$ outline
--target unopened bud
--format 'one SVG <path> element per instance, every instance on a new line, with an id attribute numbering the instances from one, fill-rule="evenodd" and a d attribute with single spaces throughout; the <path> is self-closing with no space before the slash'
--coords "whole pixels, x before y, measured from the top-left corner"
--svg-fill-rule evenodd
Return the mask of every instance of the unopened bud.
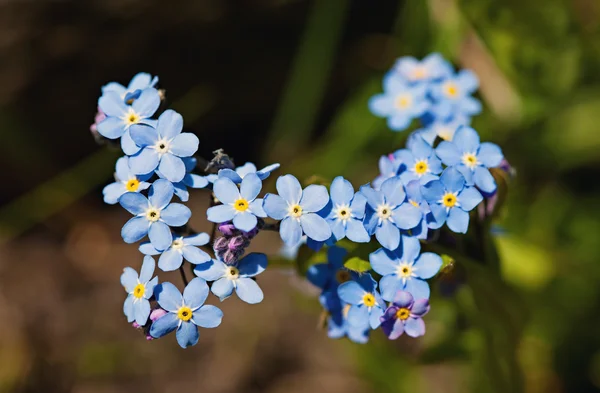
<path id="1" fill-rule="evenodd" d="M 220 237 L 215 240 L 215 241 L 213 245 L 213 249 L 218 252 L 219 251 L 223 251 L 228 249 L 230 238 L 226 237 Z"/>

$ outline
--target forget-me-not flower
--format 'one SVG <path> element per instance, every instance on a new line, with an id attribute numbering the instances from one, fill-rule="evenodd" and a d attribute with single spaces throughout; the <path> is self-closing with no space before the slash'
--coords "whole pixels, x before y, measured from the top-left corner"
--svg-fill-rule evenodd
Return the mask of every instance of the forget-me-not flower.
<path id="1" fill-rule="evenodd" d="M 501 149 L 495 144 L 486 142 L 480 143 L 479 135 L 472 127 L 462 127 L 457 130 L 452 142 L 442 141 L 439 145 L 436 150 L 437 155 L 442 159 L 443 163 L 449 166 L 453 166 L 463 174 L 467 185 L 471 185 L 475 184 L 479 189 L 486 193 L 493 193 L 496 189 L 496 183 L 488 168 L 496 167 L 501 163 L 503 156 Z"/>
<path id="2" fill-rule="evenodd" d="M 154 288 L 158 283 L 158 277 L 152 278 L 155 268 L 155 262 L 153 258 L 145 255 L 139 276 L 135 270 L 129 267 L 124 268 L 123 272 L 120 279 L 123 286 L 128 295 L 124 303 L 123 311 L 130 323 L 134 321 L 141 326 L 145 325 L 150 314 L 151 310 L 149 300 L 153 295 Z"/>
<path id="3" fill-rule="evenodd" d="M 140 175 L 136 175 L 131 172 L 128 162 L 129 158 L 125 156 L 118 159 L 116 163 L 116 169 L 115 176 L 116 182 L 110 184 L 104 187 L 103 192 L 104 198 L 104 202 L 108 204 L 116 204 L 122 195 L 127 192 L 139 192 L 148 188 L 151 185 L 147 181 L 153 174 Z"/>
<path id="4" fill-rule="evenodd" d="M 422 191 L 424 197 L 428 202 L 434 216 L 438 223 L 446 222 L 449 228 L 453 231 L 459 233 L 466 233 L 468 228 L 469 220 L 469 212 L 474 208 L 484 199 L 476 188 L 466 186 L 464 177 L 455 167 L 449 167 L 444 170 L 439 180 L 435 180 L 423 186 Z"/>
<path id="5" fill-rule="evenodd" d="M 395 157 L 401 161 L 406 166 L 406 170 L 401 173 L 400 177 L 404 184 L 408 184 L 411 180 L 418 180 L 423 184 L 438 178 L 438 174 L 442 173 L 442 166 L 440 161 L 431 145 L 417 135 L 412 142 L 410 149 L 401 149 L 394 153 Z"/>
<path id="6" fill-rule="evenodd" d="M 438 137 L 446 141 L 451 141 L 457 129 L 462 126 L 470 124 L 470 120 L 468 117 L 460 116 L 453 116 L 447 119 L 443 119 L 437 118 L 433 121 L 422 128 L 416 130 L 412 135 L 420 135 L 425 141 L 431 145 L 433 145 L 435 141 Z M 407 141 L 407 146 L 410 144 Z"/>
<path id="7" fill-rule="evenodd" d="M 396 158 L 394 154 L 382 155 L 378 161 L 378 165 L 380 173 L 371 183 L 372 187 L 376 190 L 380 189 L 383 182 L 388 179 L 396 176 L 406 170 L 406 166 L 402 162 Z"/>
<path id="8" fill-rule="evenodd" d="M 421 60 L 408 56 L 402 57 L 397 60 L 391 71 L 391 72 L 396 73 L 409 82 L 414 83 L 427 82 L 449 76 L 452 74 L 452 66 L 438 53 L 431 53 Z"/>
<path id="9" fill-rule="evenodd" d="M 380 326 L 380 318 L 383 314 L 385 308 L 385 304 L 376 289 L 377 284 L 370 274 L 366 273 L 361 275 L 357 279 L 341 284 L 338 288 L 338 297 L 344 302 L 351 305 L 348 311 L 347 318 L 350 324 L 357 327 L 363 327 L 368 324 L 373 330 Z"/>
<path id="10" fill-rule="evenodd" d="M 381 327 L 384 333 L 389 339 L 394 340 L 401 336 L 405 331 L 408 336 L 416 338 L 425 334 L 425 325 L 422 318 L 428 312 L 430 308 L 428 299 L 424 299 L 416 298 L 409 293 L 404 291 L 399 291 L 396 295 L 392 302 L 381 318 Z"/>
<path id="11" fill-rule="evenodd" d="M 346 237 L 353 242 L 364 243 L 370 241 L 370 236 L 367 232 L 363 224 L 364 214 L 365 216 L 366 198 L 359 192 L 355 193 L 352 184 L 347 180 L 338 175 L 332 182 L 330 188 L 331 200 L 332 204 L 330 212 L 326 219 L 330 226 L 335 239 L 338 241 Z"/>
<path id="12" fill-rule="evenodd" d="M 453 116 L 464 116 L 471 117 L 480 113 L 482 108 L 481 103 L 470 95 L 478 89 L 479 82 L 475 73 L 469 70 L 461 70 L 454 76 L 446 78 L 432 85 L 431 89 L 431 93 L 436 103 L 432 109 L 437 118 L 447 118 Z"/>
<path id="13" fill-rule="evenodd" d="M 260 303 L 263 299 L 264 295 L 258 284 L 253 278 L 264 271 L 267 266 L 267 258 L 265 254 L 259 253 L 250 253 L 243 258 L 234 265 L 228 265 L 219 260 L 212 260 L 212 262 L 196 266 L 193 272 L 198 276 L 208 281 L 214 281 L 211 287 L 211 291 L 222 301 L 231 296 L 234 290 L 239 298 L 243 301 L 250 304 Z"/>
<path id="14" fill-rule="evenodd" d="M 319 242 L 328 240 L 332 234 L 331 230 L 325 219 L 317 213 L 327 206 L 329 197 L 326 187 L 319 185 L 309 185 L 303 190 L 298 180 L 293 175 L 286 175 L 278 178 L 275 186 L 279 194 L 266 194 L 263 206 L 268 216 L 277 220 L 282 220 L 280 226 L 280 236 L 285 243 L 291 246 L 298 244 L 301 240 L 303 233 L 312 239 Z"/>
<path id="15" fill-rule="evenodd" d="M 338 339 L 346 337 L 353 342 L 363 344 L 367 342 L 369 338 L 370 328 L 368 321 L 360 326 L 354 326 L 349 323 L 347 318 L 351 304 L 342 304 L 337 294 L 337 291 L 329 291 L 321 295 L 319 299 L 322 305 L 329 315 L 327 319 L 327 334 L 329 338 Z"/>
<path id="16" fill-rule="evenodd" d="M 164 271 L 172 271 L 178 269 L 182 264 L 184 259 L 193 264 L 200 264 L 210 261 L 211 257 L 204 251 L 198 247 L 208 244 L 210 238 L 207 233 L 200 233 L 191 236 L 174 238 L 170 246 L 162 252 L 156 249 L 150 242 L 142 243 L 139 248 L 140 252 L 147 255 L 156 255 L 161 254 L 158 263 L 158 267 Z"/>
<path id="17" fill-rule="evenodd" d="M 155 338 L 160 338 L 175 330 L 178 344 L 183 348 L 195 345 L 198 341 L 199 337 L 198 327 L 213 328 L 220 325 L 223 314 L 220 309 L 212 305 L 203 305 L 210 291 L 205 280 L 197 277 L 191 280 L 184 290 L 183 296 L 173 284 L 166 282 L 158 285 L 155 290 L 155 295 L 161 308 L 169 312 L 152 323 L 150 330 L 150 335 Z"/>
<path id="18" fill-rule="evenodd" d="M 420 244 L 419 240 L 413 237 L 407 237 L 403 239 L 402 246 L 394 251 L 387 250 L 382 248 L 370 254 L 369 259 L 373 270 L 382 276 L 379 286 L 383 300 L 392 301 L 396 293 L 401 290 L 410 292 L 416 299 L 429 298 L 430 294 L 430 289 L 428 284 L 425 280 L 434 276 L 440 269 L 442 265 L 442 260 L 439 255 L 432 253 L 424 253 L 420 254 Z"/>
<path id="19" fill-rule="evenodd" d="M 215 181 L 213 187 L 213 191 L 216 197 L 223 205 L 211 206 L 207 211 L 207 219 L 212 222 L 221 223 L 229 221 L 233 221 L 233 225 L 238 229 L 247 232 L 255 228 L 257 224 L 257 217 L 266 217 L 266 213 L 263 209 L 263 200 L 257 197 L 262 188 L 262 182 L 258 176 L 254 173 L 250 173 L 243 178 L 239 190 L 235 183 L 228 178 L 220 178 Z"/>
<path id="20" fill-rule="evenodd" d="M 332 246 L 327 249 L 327 263 L 320 263 L 311 265 L 308 269 L 306 274 L 307 280 L 324 291 L 334 291 L 337 295 L 337 287 L 344 282 L 350 281 L 353 277 L 352 273 L 347 269 L 343 265 L 347 250 L 341 247 L 336 246 Z"/>
<path id="21" fill-rule="evenodd" d="M 156 129 L 150 126 L 140 125 L 132 126 L 130 131 L 132 139 L 142 149 L 130 158 L 130 167 L 134 173 L 147 173 L 157 170 L 168 180 L 175 183 L 182 181 L 186 174 L 186 168 L 182 158 L 191 156 L 197 151 L 199 142 L 198 137 L 191 133 L 182 133 L 183 125 L 183 119 L 180 114 L 172 110 L 167 110 L 160 115 Z"/>
<path id="22" fill-rule="evenodd" d="M 125 103 L 130 104 L 139 97 L 142 91 L 148 88 L 154 88 L 159 80 L 158 76 L 153 77 L 147 73 L 137 73 L 132 79 L 127 87 L 124 86 L 116 82 L 110 82 L 102 87 L 102 94 L 112 91 L 115 92 L 121 96 Z"/>
<path id="23" fill-rule="evenodd" d="M 231 179 L 235 184 L 240 184 L 245 176 L 251 173 L 255 173 L 259 178 L 260 180 L 264 180 L 269 177 L 272 172 L 280 167 L 279 163 L 272 164 L 258 171 L 256 167 L 253 163 L 249 162 L 241 166 L 236 167 L 235 170 L 229 169 L 228 168 L 219 170 L 218 177 L 225 177 Z"/>
<path id="24" fill-rule="evenodd" d="M 174 192 L 173 185 L 167 180 L 159 179 L 154 182 L 149 191 L 149 199 L 139 193 L 129 192 L 120 197 L 119 202 L 127 211 L 134 215 L 123 227 L 121 233 L 123 240 L 127 243 L 134 243 L 148 235 L 152 246 L 157 250 L 162 251 L 171 246 L 173 239 L 170 226 L 181 226 L 187 223 L 191 215 L 190 209 L 183 204 L 175 203 L 170 203 Z"/>

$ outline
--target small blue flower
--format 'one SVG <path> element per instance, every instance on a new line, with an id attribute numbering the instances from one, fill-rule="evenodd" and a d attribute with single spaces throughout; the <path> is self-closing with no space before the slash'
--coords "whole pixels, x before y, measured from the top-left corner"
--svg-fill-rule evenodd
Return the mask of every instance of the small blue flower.
<path id="1" fill-rule="evenodd" d="M 152 126 L 157 123 L 155 120 L 149 119 L 154 115 L 160 104 L 160 97 L 157 90 L 153 88 L 149 88 L 142 91 L 138 98 L 130 105 L 126 104 L 123 97 L 114 91 L 108 91 L 100 97 L 98 104 L 99 108 L 107 117 L 97 125 L 98 132 L 103 136 L 109 139 L 114 139 L 121 138 L 121 146 L 125 154 L 130 155 L 135 154 L 140 149 L 132 139 L 130 133 L 130 128 L 132 125 L 141 124 Z M 149 173 L 153 170 L 151 170 L 139 173 Z"/>
<path id="2" fill-rule="evenodd" d="M 128 295 L 124 303 L 123 311 L 130 323 L 134 321 L 141 326 L 145 325 L 150 314 L 150 305 L 149 300 L 153 295 L 154 288 L 158 283 L 158 277 L 152 278 L 155 268 L 155 262 L 153 258 L 149 256 L 144 257 L 139 277 L 136 271 L 129 267 L 124 268 L 123 273 L 120 280 Z"/>
<path id="3" fill-rule="evenodd" d="M 156 249 L 150 242 L 142 243 L 139 248 L 140 252 L 146 255 L 156 255 L 161 254 L 158 263 L 158 267 L 164 271 L 172 271 L 178 269 L 182 264 L 184 259 L 193 264 L 200 264 L 210 261 L 211 257 L 204 251 L 197 247 L 207 245 L 211 237 L 206 233 L 200 233 L 192 236 L 175 238 L 169 247 L 162 252 Z"/>
<path id="4" fill-rule="evenodd" d="M 450 76 L 453 72 L 452 67 L 439 53 L 431 53 L 422 60 L 421 61 L 409 56 L 399 58 L 390 72 L 396 73 L 406 80 L 411 83 L 430 82 L 428 81 L 436 80 Z"/>
<path id="5" fill-rule="evenodd" d="M 353 242 L 362 243 L 369 242 L 370 236 L 367 232 L 363 224 L 363 220 L 365 215 L 366 199 L 359 191 L 355 194 L 352 184 L 339 175 L 333 181 L 330 188 L 332 207 L 330 212 L 326 219 L 330 226 L 335 239 L 338 241 L 346 237 Z"/>
<path id="6" fill-rule="evenodd" d="M 126 193 L 120 197 L 119 202 L 125 209 L 135 216 L 128 221 L 123 227 L 121 233 L 123 240 L 127 243 L 134 243 L 148 235 L 152 246 L 157 250 L 162 251 L 167 249 L 173 242 L 170 226 L 181 226 L 186 224 L 191 216 L 190 208 L 178 203 L 170 203 L 174 192 L 173 186 L 169 181 L 162 179 L 157 179 L 150 188 L 148 199 L 139 193 L 131 192 Z"/>
<path id="7" fill-rule="evenodd" d="M 328 205 L 329 197 L 326 187 L 319 185 L 310 185 L 303 190 L 298 180 L 293 175 L 287 175 L 277 178 L 276 187 L 279 194 L 266 194 L 263 206 L 268 216 L 277 220 L 281 220 L 280 235 L 283 241 L 290 246 L 298 244 L 301 240 L 303 232 L 308 237 L 318 242 L 328 240 L 332 234 L 331 230 L 324 218 L 316 214 Z"/>
<path id="8" fill-rule="evenodd" d="M 468 212 L 477 206 L 484 198 L 475 187 L 466 187 L 464 177 L 458 170 L 453 167 L 449 167 L 444 170 L 439 180 L 435 180 L 423 186 L 422 191 L 424 197 L 428 202 L 435 218 L 438 223 L 447 222 L 448 227 L 453 231 L 459 233 L 466 233 L 468 228 L 469 220 L 469 216 Z"/>
<path id="9" fill-rule="evenodd" d="M 257 253 L 250 253 L 243 258 L 234 265 L 228 265 L 218 260 L 214 260 L 210 263 L 199 265 L 195 267 L 194 272 L 196 275 L 208 281 L 214 281 L 211 287 L 211 291 L 222 301 L 231 296 L 234 290 L 240 299 L 245 302 L 251 304 L 261 303 L 264 296 L 262 291 L 256 282 L 253 278 L 264 271 L 267 266 L 267 258 L 265 254 Z"/>
<path id="10" fill-rule="evenodd" d="M 479 135 L 473 128 L 464 126 L 457 130 L 452 142 L 442 141 L 439 145 L 436 150 L 437 155 L 442 159 L 443 163 L 449 166 L 454 166 L 465 178 L 466 184 L 470 186 L 474 184 L 481 190 L 486 193 L 493 193 L 496 189 L 496 183 L 488 168 L 497 167 L 502 162 L 503 156 L 501 149 L 496 145 L 492 143 L 480 143 Z"/>
<path id="11" fill-rule="evenodd" d="M 209 328 L 214 328 L 220 325 L 223 314 L 220 309 L 212 305 L 203 305 L 208 296 L 209 290 L 206 281 L 200 278 L 194 278 L 187 285 L 182 295 L 174 285 L 168 282 L 158 285 L 155 290 L 155 295 L 161 308 L 169 312 L 152 323 L 150 330 L 150 335 L 155 338 L 160 338 L 175 330 L 178 344 L 183 348 L 195 345 L 198 341 L 199 337 L 198 327 Z"/>
<path id="12" fill-rule="evenodd" d="M 451 141 L 457 129 L 461 126 L 469 125 L 471 119 L 461 116 L 454 116 L 447 119 L 441 119 L 437 118 L 432 122 L 424 127 L 416 130 L 412 135 L 420 135 L 425 141 L 431 145 L 433 145 L 435 141 L 438 137 L 446 141 Z M 410 144 L 407 141 L 407 146 Z"/>
<path id="13" fill-rule="evenodd" d="M 422 219 L 422 214 L 419 208 L 411 204 L 407 199 L 403 184 L 399 177 L 395 177 L 387 180 L 383 183 L 379 191 L 375 190 L 368 186 L 361 187 L 360 191 L 367 199 L 368 207 L 364 223 L 367 230 L 370 234 L 374 234 L 382 246 L 392 250 L 396 249 L 400 243 L 400 229 L 406 230 L 414 228 L 418 226 Z"/>
<path id="14" fill-rule="evenodd" d="M 158 76 L 153 77 L 147 73 L 137 73 L 132 79 L 127 87 L 125 87 L 119 83 L 115 82 L 110 82 L 102 87 L 102 93 L 104 94 L 110 91 L 115 92 L 121 96 L 125 103 L 130 104 L 139 97 L 142 91 L 148 88 L 154 88 L 159 80 Z"/>
<path id="15" fill-rule="evenodd" d="M 128 162 L 129 158 L 127 157 L 120 157 L 116 163 L 116 167 L 115 178 L 117 181 L 106 186 L 103 190 L 104 202 L 108 204 L 116 204 L 121 196 L 122 195 L 127 192 L 139 192 L 150 187 L 150 183 L 146 182 L 151 176 L 153 174 L 140 175 L 136 175 L 131 172 Z"/>
<path id="16" fill-rule="evenodd" d="M 400 174 L 400 179 L 406 184 L 413 180 L 419 180 L 422 185 L 432 180 L 438 179 L 437 175 L 442 172 L 442 167 L 441 162 L 436 155 L 433 147 L 420 137 L 415 137 L 412 143 L 410 149 L 403 149 L 395 152 L 394 156 L 406 166 L 406 170 Z"/>
<path id="17" fill-rule="evenodd" d="M 207 187 L 209 183 L 207 177 L 191 173 L 196 167 L 197 161 L 196 157 L 183 157 L 182 159 L 184 164 L 186 173 L 182 181 L 173 183 L 175 195 L 183 202 L 187 202 L 189 199 L 189 192 L 186 187 L 197 189 Z M 161 178 L 165 178 L 165 176 L 161 174 L 159 170 L 155 170 L 156 174 Z"/>
<path id="18" fill-rule="evenodd" d="M 424 198 L 421 190 L 422 186 L 418 180 L 413 180 L 406 185 L 405 188 L 408 200 L 413 206 L 418 207 L 423 215 L 423 218 L 419 226 L 411 230 L 411 235 L 419 239 L 427 239 L 428 229 L 439 229 L 443 224 L 444 222 L 438 223 L 432 212 L 428 202 Z"/>
<path id="19" fill-rule="evenodd" d="M 312 265 L 308 268 L 306 276 L 311 283 L 324 291 L 334 291 L 337 295 L 337 287 L 341 284 L 350 280 L 355 276 L 347 269 L 343 265 L 347 250 L 337 246 L 332 246 L 327 249 L 327 263 L 320 263 Z"/>
<path id="20" fill-rule="evenodd" d="M 381 156 L 378 163 L 380 175 L 371 182 L 372 187 L 376 190 L 380 189 L 383 182 L 388 179 L 398 175 L 407 168 L 397 159 L 394 154 L 390 154 Z"/>
<path id="21" fill-rule="evenodd" d="M 149 173 L 158 170 L 164 178 L 175 183 L 182 181 L 186 174 L 186 168 L 182 158 L 191 156 L 197 151 L 199 142 L 197 136 L 191 133 L 181 133 L 183 126 L 183 119 L 180 114 L 172 110 L 167 110 L 159 117 L 156 129 L 150 126 L 136 125 L 131 127 L 131 138 L 142 149 L 130 158 L 130 167 L 134 173 Z"/>
<path id="22" fill-rule="evenodd" d="M 383 314 L 385 308 L 385 304 L 376 289 L 377 284 L 370 274 L 366 273 L 360 276 L 355 280 L 346 282 L 338 287 L 338 296 L 344 302 L 351 305 L 348 311 L 347 318 L 349 324 L 356 327 L 363 327 L 370 326 L 373 330 L 380 326 L 380 318 Z"/>
<path id="23" fill-rule="evenodd" d="M 369 101 L 369 107 L 372 113 L 380 117 L 387 117 L 387 123 L 390 129 L 397 131 L 401 131 L 407 128 L 413 119 L 419 117 L 424 114 L 431 104 L 426 98 L 427 86 L 422 84 L 418 85 L 409 85 L 399 76 L 392 74 L 384 77 L 384 93 L 379 95 L 373 96 Z"/>
<path id="24" fill-rule="evenodd" d="M 437 118 L 446 118 L 457 115 L 471 117 L 480 113 L 482 108 L 480 102 L 471 96 L 477 89 L 479 85 L 477 77 L 471 70 L 461 70 L 456 76 L 450 77 L 433 84 L 431 88 L 431 93 L 436 103 L 432 109 Z"/>
<path id="25" fill-rule="evenodd" d="M 272 172 L 280 167 L 279 163 L 272 164 L 258 171 L 256 167 L 253 163 L 249 162 L 241 166 L 235 168 L 235 171 L 231 169 L 222 169 L 218 171 L 218 177 L 224 177 L 228 178 L 237 184 L 240 184 L 245 176 L 251 173 L 255 173 L 259 178 L 260 180 L 264 180 L 269 177 Z"/>
<path id="26" fill-rule="evenodd" d="M 363 326 L 354 326 L 349 323 L 347 318 L 351 305 L 349 304 L 342 304 L 336 290 L 323 293 L 319 298 L 322 305 L 329 314 L 327 321 L 328 337 L 334 339 L 338 339 L 346 337 L 353 342 L 363 344 L 368 342 L 370 330 L 371 330 L 369 324 L 367 323 Z"/>
<path id="27" fill-rule="evenodd" d="M 255 228 L 257 224 L 257 217 L 266 217 L 266 213 L 263 209 L 263 200 L 257 197 L 262 188 L 262 182 L 256 174 L 250 173 L 243 178 L 239 190 L 235 183 L 228 178 L 220 178 L 216 180 L 213 186 L 213 191 L 216 197 L 222 204 L 212 207 L 207 210 L 207 219 L 212 222 L 221 223 L 229 221 L 233 221 L 233 225 L 238 229 L 247 232 Z"/>
<path id="28" fill-rule="evenodd" d="M 379 282 L 381 294 L 383 299 L 388 301 L 392 301 L 397 292 L 401 290 L 410 292 L 414 297 L 420 299 L 425 298 L 429 298 L 430 294 L 429 286 L 425 280 L 430 278 L 437 274 L 442 265 L 442 260 L 439 255 L 432 253 L 424 253 L 420 254 L 420 244 L 419 240 L 413 237 L 405 237 L 402 243 L 402 247 L 394 251 L 387 250 L 382 248 L 370 254 L 370 260 L 372 269 L 383 277 Z"/>
<path id="29" fill-rule="evenodd" d="M 413 296 L 407 292 L 402 291 L 397 293 L 392 303 L 386 310 L 384 314 L 381 318 L 381 327 L 384 333 L 389 339 L 394 340 L 401 336 L 405 331 L 408 336 L 416 338 L 425 335 L 425 325 L 422 318 L 430 310 L 429 301 L 426 299 L 419 299 L 415 301 Z"/>

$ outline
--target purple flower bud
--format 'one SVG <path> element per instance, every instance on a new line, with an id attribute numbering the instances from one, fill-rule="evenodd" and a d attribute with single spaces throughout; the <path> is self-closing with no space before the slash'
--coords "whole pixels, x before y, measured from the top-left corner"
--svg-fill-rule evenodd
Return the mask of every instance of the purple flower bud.
<path id="1" fill-rule="evenodd" d="M 143 326 L 141 326 L 136 322 L 135 321 L 132 323 L 132 327 L 136 329 L 139 329 Z"/>
<path id="2" fill-rule="evenodd" d="M 226 222 L 226 223 L 219 224 L 218 229 L 223 235 L 228 236 L 235 236 L 238 232 L 234 225 L 230 222 Z"/>
<path id="3" fill-rule="evenodd" d="M 238 249 L 236 250 L 228 250 L 224 252 L 222 258 L 221 258 L 224 263 L 228 265 L 232 265 L 236 263 L 242 255 L 243 255 L 244 251 L 243 249 Z"/>
<path id="4" fill-rule="evenodd" d="M 154 336 L 153 338 L 150 334 L 146 334 L 146 340 L 149 341 L 150 341 L 154 340 Z"/>
<path id="5" fill-rule="evenodd" d="M 245 248 L 247 245 L 248 240 L 243 236 L 239 235 L 238 236 L 232 237 L 229 242 L 228 246 L 229 250 L 234 251 Z"/>
<path id="6" fill-rule="evenodd" d="M 218 252 L 219 251 L 223 251 L 228 249 L 228 247 L 230 239 L 227 237 L 220 237 L 215 240 L 215 241 L 213 245 L 213 249 Z"/>
<path id="7" fill-rule="evenodd" d="M 253 238 L 257 235 L 259 231 L 258 226 L 248 232 L 242 232 L 242 235 L 248 239 L 250 239 L 249 240 Z"/>
<path id="8" fill-rule="evenodd" d="M 150 320 L 154 322 L 155 321 L 167 314 L 167 311 L 161 308 L 157 308 L 153 310 L 150 315 Z"/>
<path id="9" fill-rule="evenodd" d="M 94 136 L 98 135 L 99 136 L 97 129 L 97 125 L 105 119 L 106 117 L 105 113 L 101 111 L 99 107 L 98 106 L 98 111 L 95 117 L 94 123 L 90 126 L 90 130 Z"/>

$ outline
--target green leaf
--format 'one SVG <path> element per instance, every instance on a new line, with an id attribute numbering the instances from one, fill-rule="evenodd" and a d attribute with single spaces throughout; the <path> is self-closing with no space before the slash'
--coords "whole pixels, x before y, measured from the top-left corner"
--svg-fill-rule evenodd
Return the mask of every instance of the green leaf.
<path id="1" fill-rule="evenodd" d="M 349 259 L 344 263 L 345 267 L 350 270 L 359 273 L 363 273 L 368 271 L 372 268 L 369 262 L 362 259 L 358 257 L 353 257 Z"/>

